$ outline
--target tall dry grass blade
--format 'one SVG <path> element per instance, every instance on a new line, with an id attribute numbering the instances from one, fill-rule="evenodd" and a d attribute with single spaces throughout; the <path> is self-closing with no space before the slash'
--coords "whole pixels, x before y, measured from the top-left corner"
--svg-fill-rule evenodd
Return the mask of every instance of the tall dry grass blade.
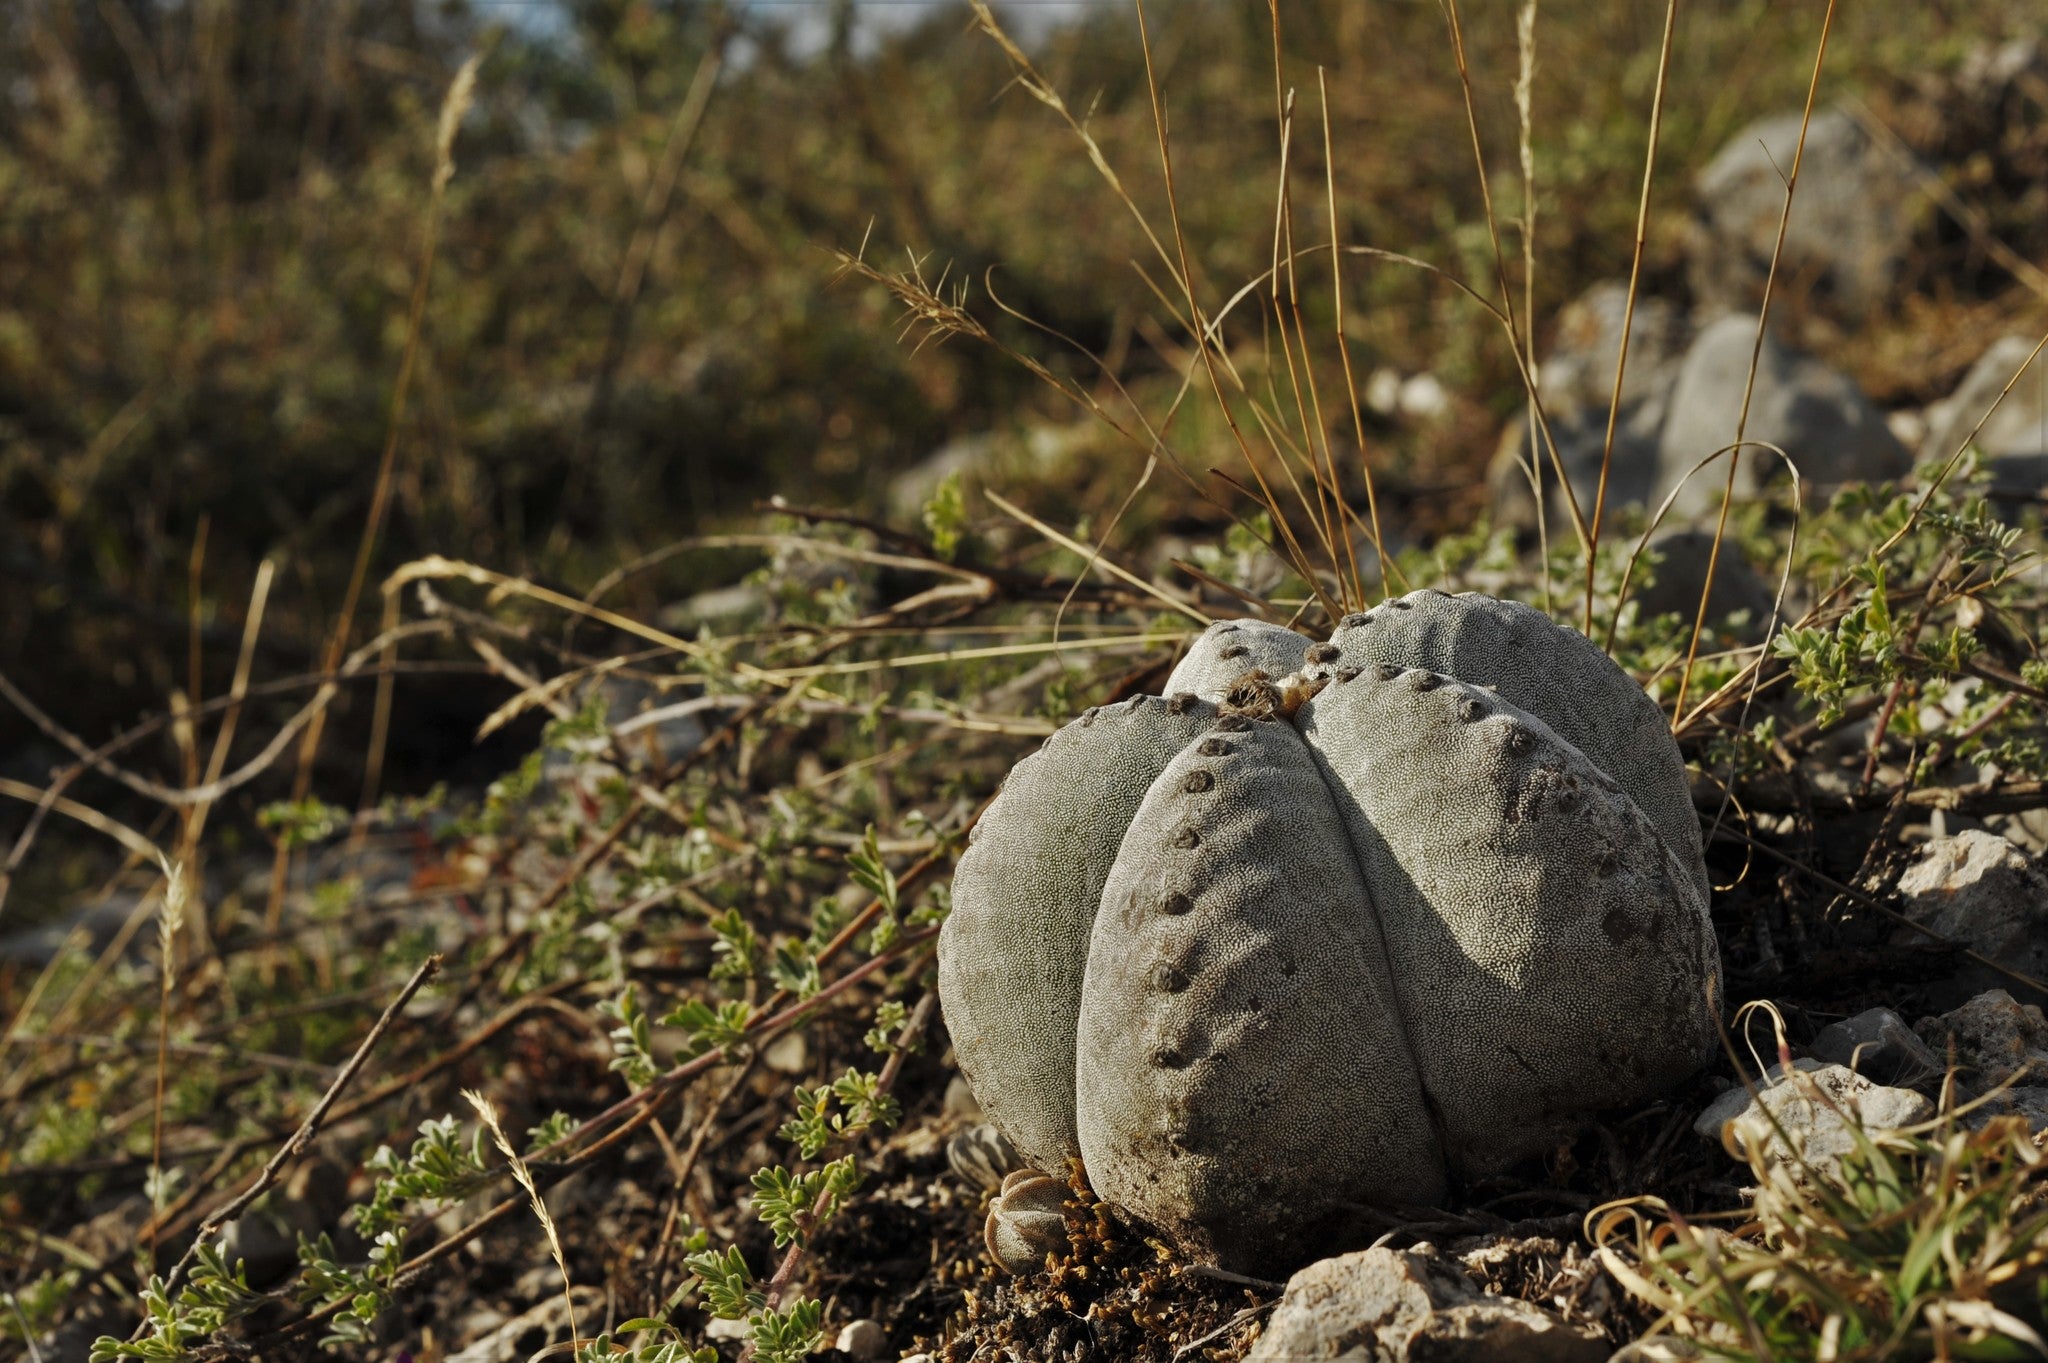
<path id="1" fill-rule="evenodd" d="M 1533 149 L 1533 101 L 1534 93 L 1536 0 L 1525 0 L 1518 10 L 1516 27 L 1518 66 L 1513 92 L 1517 119 L 1517 145 L 1523 208 L 1520 223 L 1523 275 L 1523 348 L 1531 360 L 1535 385 L 1540 395 L 1541 371 L 1534 363 L 1536 354 L 1535 323 L 1535 246 L 1537 211 Z M 1547 545 L 1540 561 L 1544 612 L 1555 613 Z M 1529 451 L 1535 452 L 1537 436 L 1532 402 L 1526 418 Z M 1539 522 L 1544 510 L 1539 496 L 1537 507 Z M 1589 569 L 1594 557 L 1589 550 L 1587 557 Z"/>
<path id="2" fill-rule="evenodd" d="M 1639 291 L 1653 181 L 1666 93 L 1678 0 L 1667 0 L 1649 128 L 1620 344 L 1604 436 L 1599 476 L 1590 528 L 1590 543 L 1586 569 L 1584 631 L 1591 635 L 1594 601 L 1596 556 L 1600 538 L 1636 303 Z M 1610 647 L 1614 631 L 1609 627 Z"/>
<path id="3" fill-rule="evenodd" d="M 1295 244 L 1295 216 L 1291 191 L 1295 92 L 1284 84 L 1283 39 L 1278 0 L 1268 0 L 1275 99 L 1281 138 L 1274 245 L 1274 304 L 1289 381 L 1311 480 L 1316 488 L 1315 523 L 1341 596 L 1356 600 L 1357 584 L 1346 579 L 1341 547 L 1349 541 L 1340 535 L 1341 513 L 1333 512 L 1332 502 L 1341 498 L 1323 419 L 1306 330 L 1301 318 Z M 1284 260 L 1288 311 L 1280 309 L 1279 271 Z M 1288 339 L 1288 316 L 1294 321 L 1294 341 Z M 1319 445 L 1323 464 L 1316 464 Z"/>
<path id="4" fill-rule="evenodd" d="M 1166 608 L 1187 617 L 1204 629 L 1212 619 L 1190 604 L 1109 559 L 1100 545 L 1088 545 L 1067 535 L 1018 507 L 992 490 L 983 494 L 1003 512 L 1048 539 L 1084 559 L 1087 572 L 1098 568 L 1158 601 Z"/>
<path id="5" fill-rule="evenodd" d="M 1566 505 L 1582 550 L 1588 547 L 1587 525 L 1544 419 L 1532 353 L 1523 345 L 1513 293 L 1507 277 L 1506 261 L 1476 109 L 1476 100 L 1457 0 L 1440 0 L 1449 26 L 1455 63 L 1458 71 L 1484 216 L 1488 228 L 1501 304 L 1501 316 L 1533 411 L 1537 414 Z"/>
<path id="6" fill-rule="evenodd" d="M 453 147 L 460 124 L 472 101 L 483 54 L 475 52 L 459 68 L 441 104 L 435 136 L 435 159 L 407 316 L 406 332 L 387 422 L 386 435 L 372 487 L 370 503 L 336 621 L 323 654 L 322 672 L 334 672 L 346 651 L 390 499 L 395 464 L 420 345 L 426 303 L 438 246 L 446 189 L 454 174 Z M 309 793 L 325 722 L 324 708 L 308 723 L 300 744 L 292 798 L 302 802 Z M 265 920 L 267 932 L 274 936 L 280 924 L 290 855 L 288 843 L 281 839 L 274 860 Z M 388 685 L 391 673 L 386 669 L 379 685 Z"/>
<path id="7" fill-rule="evenodd" d="M 153 1218 L 141 1245 L 146 1255 L 156 1248 L 154 1232 L 162 1217 L 166 1190 L 162 1165 L 164 1104 L 167 1085 L 170 1019 L 177 967 L 177 940 L 186 921 L 191 889 L 184 864 L 159 861 L 166 883 L 159 916 L 159 1010 L 155 1080 L 151 1119 L 151 1158 L 149 1187 Z"/>
<path id="8" fill-rule="evenodd" d="M 1723 495 L 1688 648 L 1687 659 L 1674 706 L 1674 729 L 1682 722 L 1687 697 L 1734 493 L 1775 284 L 1783 253 L 1807 138 L 1836 8 L 1836 0 L 1828 0 L 1817 46 L 1793 161 L 1787 180 L 1784 202 L 1766 279 Z"/>
<path id="9" fill-rule="evenodd" d="M 484 1095 L 474 1089 L 464 1089 L 461 1094 L 477 1113 L 491 1133 L 494 1143 L 507 1159 L 514 1179 L 526 1193 L 533 1211 L 542 1228 L 562 1280 L 563 1298 L 572 1341 L 581 1341 L 576 1319 L 572 1280 L 562 1242 L 555 1222 L 527 1164 L 507 1136 L 496 1108 Z"/>
<path id="10" fill-rule="evenodd" d="M 1261 490 L 1269 515 L 1277 509 L 1277 502 L 1226 395 L 1217 370 L 1215 352 L 1223 348 L 1220 336 L 1212 342 L 1193 286 L 1190 259 L 1178 203 L 1168 127 L 1143 0 L 1135 0 L 1148 95 L 1168 205 L 1168 213 L 1179 266 L 1178 271 L 1203 366 L 1224 421 Z M 1313 594 L 1334 620 L 1342 611 L 1324 589 L 1285 516 L 1273 514 L 1275 528 L 1288 545 L 1289 555 Z"/>
<path id="11" fill-rule="evenodd" d="M 968 0 L 978 27 L 999 46 L 1012 64 L 1017 86 L 1055 112 L 1081 143 L 1092 165 L 1127 209 L 1177 287 L 1192 298 L 1192 285 L 1181 272 L 1186 260 L 1183 252 L 1177 265 L 1175 255 L 1166 248 L 1147 217 L 1133 199 L 1085 122 L 1078 119 L 1020 46 L 1005 31 L 986 0 Z M 1139 19 L 1142 29 L 1143 19 L 1141 2 Z M 1148 73 L 1151 58 L 1147 47 Z"/>
<path id="12" fill-rule="evenodd" d="M 220 781 L 232 745 L 253 669 L 254 657 L 275 573 L 275 560 L 266 558 L 260 562 L 255 577 L 226 707 L 200 784 L 211 787 Z M 212 807 L 212 801 L 194 805 L 182 833 L 180 862 L 187 865 L 198 865 L 195 859 Z"/>
<path id="13" fill-rule="evenodd" d="M 1366 493 L 1370 534 L 1380 573 L 1379 588 L 1383 595 L 1391 593 L 1390 562 L 1384 546 L 1375 484 L 1363 423 L 1362 401 L 1356 385 L 1345 322 L 1346 314 L 1334 173 L 1335 159 L 1324 72 L 1318 68 L 1318 85 L 1324 137 L 1326 210 L 1329 221 L 1335 333 Z"/>

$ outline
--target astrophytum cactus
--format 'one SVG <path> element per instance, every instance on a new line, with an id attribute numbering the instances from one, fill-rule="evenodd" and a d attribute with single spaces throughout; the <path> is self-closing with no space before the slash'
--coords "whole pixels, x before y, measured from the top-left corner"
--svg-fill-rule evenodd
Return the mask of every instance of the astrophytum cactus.
<path id="1" fill-rule="evenodd" d="M 1657 705 L 1589 640 L 1519 603 L 1422 591 L 1345 618 L 1327 644 L 1256 621 L 1211 626 L 1169 678 L 1165 692 L 1086 712 L 1013 770 L 960 862 L 939 955 L 941 1001 L 961 1066 L 988 1117 L 1035 1168 L 1061 1175 L 1076 1156 L 1096 1194 L 1173 1238 L 1191 1256 L 1242 1270 L 1281 1270 L 1357 1233 L 1375 1210 L 1439 1204 L 1452 1188 L 1547 1147 L 1599 1110 L 1637 1102 L 1692 1072 L 1714 1044 L 1719 970 L 1700 837 L 1681 758 Z"/>

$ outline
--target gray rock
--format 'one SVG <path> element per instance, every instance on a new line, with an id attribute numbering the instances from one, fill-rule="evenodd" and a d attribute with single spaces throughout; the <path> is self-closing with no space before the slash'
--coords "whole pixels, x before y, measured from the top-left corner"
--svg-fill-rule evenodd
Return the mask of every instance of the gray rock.
<path id="1" fill-rule="evenodd" d="M 1940 1078 L 1944 1069 L 1942 1058 L 1922 1041 L 1899 1015 L 1886 1008 L 1874 1008 L 1821 1030 L 1811 1046 L 1813 1054 L 1822 1061 L 1847 1066 L 1879 1083 L 1915 1087 Z"/>
<path id="2" fill-rule="evenodd" d="M 1723 1091 L 1694 1121 L 1694 1131 L 1709 1141 L 1719 1141 L 1723 1126 L 1749 1109 L 1755 1099 L 1747 1088 L 1736 1086 Z M 1794 1072 L 1810 1073 L 1824 1068 L 1827 1062 L 1801 1056 L 1792 1063 Z M 1783 1065 L 1774 1065 L 1767 1071 L 1758 1087 L 1765 1089 L 1782 1081 L 1785 1071 Z"/>
<path id="3" fill-rule="evenodd" d="M 1689 1363 L 1704 1357 L 1699 1347 L 1688 1340 L 1667 1335 L 1635 1341 L 1612 1355 L 1607 1363 Z"/>
<path id="4" fill-rule="evenodd" d="M 1538 381 L 1549 431 L 1583 514 L 1590 517 L 1597 494 L 1614 374 L 1627 314 L 1627 285 L 1603 280 L 1561 311 L 1553 351 L 1538 364 Z M 1655 489 L 1657 443 L 1670 391 L 1688 336 L 1680 312 L 1662 299 L 1639 297 L 1627 330 L 1630 340 L 1608 481 L 1606 506 L 1642 505 Z M 1525 529 L 1535 525 L 1535 500 L 1524 465 L 1529 425 L 1526 412 L 1506 429 L 1489 476 L 1496 522 Z M 1555 532 L 1570 526 L 1570 516 L 1558 492 L 1549 453 L 1539 434 L 1536 449 L 1545 487 L 1545 514 Z"/>
<path id="5" fill-rule="evenodd" d="M 945 1116 L 972 1122 L 982 1120 L 982 1110 L 970 1086 L 963 1077 L 956 1074 L 949 1081 L 942 1100 L 942 1111 Z"/>
<path id="6" fill-rule="evenodd" d="M 860 1319 L 848 1323 L 838 1333 L 834 1346 L 840 1351 L 858 1360 L 875 1360 L 883 1358 L 889 1350 L 886 1332 L 878 1322 L 871 1319 Z"/>
<path id="7" fill-rule="evenodd" d="M 1954 394 L 1933 409 L 1929 430 L 1918 451 L 1921 461 L 1949 459 L 1977 430 L 1973 443 L 1983 453 L 1995 492 L 2012 496 L 2031 496 L 2048 486 L 2048 360 L 2032 359 L 2037 338 L 2008 336 L 1993 343 L 1966 375 Z M 1999 398 L 2016 373 L 2021 377 L 2001 402 Z"/>
<path id="8" fill-rule="evenodd" d="M 0 935 L 0 963 L 13 963 L 36 968 L 44 967 L 65 951 L 96 954 L 104 950 L 120 932 L 139 905 L 133 895 L 123 894 L 100 898 L 68 912 L 51 922 Z M 141 959 L 145 947 L 153 951 L 156 934 L 153 926 L 132 936 L 125 954 L 128 960 Z"/>
<path id="9" fill-rule="evenodd" d="M 2048 878 L 2034 861 L 2007 840 L 1990 832 L 1971 830 L 1929 842 L 1900 878 L 1899 887 L 1914 920 L 2005 967 L 2038 980 L 2048 978 Z M 2041 992 L 2028 990 L 1986 966 L 1970 962 L 1937 997 L 1944 1002 L 1953 1002 L 1993 988 L 2012 989 L 2021 1003 L 2048 1004 Z"/>
<path id="10" fill-rule="evenodd" d="M 297 1264 L 296 1239 L 278 1216 L 268 1211 L 251 1209 L 223 1226 L 216 1240 L 216 1247 L 230 1268 L 239 1265 L 249 1286 L 260 1290 L 279 1283 Z"/>
<path id="11" fill-rule="evenodd" d="M 1756 377 L 1744 439 L 1782 447 L 1798 466 L 1808 500 L 1848 483 L 1898 478 L 1910 470 L 1910 458 L 1877 409 L 1847 375 L 1767 334 L 1756 364 Z M 1678 487 L 1671 514 L 1680 523 L 1701 518 L 1717 509 L 1726 479 L 1725 457 L 1686 479 L 1696 463 L 1734 440 L 1755 344 L 1756 318 L 1741 314 L 1725 316 L 1703 330 L 1686 357 L 1674 387 L 1659 443 L 1657 500 Z M 1743 451 L 1734 494 L 1746 500 L 1785 476 L 1782 460 L 1752 445 Z"/>
<path id="12" fill-rule="evenodd" d="M 1830 1180 L 1839 1176 L 1841 1159 L 1855 1148 L 1855 1138 L 1844 1114 L 1852 1116 L 1866 1129 L 1893 1129 L 1921 1123 L 1934 1115 L 1933 1106 L 1921 1093 L 1877 1085 L 1846 1067 L 1801 1060 L 1789 1076 L 1775 1066 L 1753 1098 L 1747 1089 L 1732 1089 L 1711 1105 L 1695 1124 L 1695 1130 L 1711 1139 L 1719 1139 L 1724 1124 L 1733 1123 L 1735 1136 L 1743 1149 L 1762 1152 L 1767 1165 L 1786 1165 L 1801 1160 L 1814 1175 Z"/>
<path id="13" fill-rule="evenodd" d="M 2022 1117 L 2036 1133 L 2048 1128 L 2048 1084 L 2018 1085 L 2002 1094 L 1997 1106 L 2001 1113 Z"/>
<path id="14" fill-rule="evenodd" d="M 1649 548 L 1658 558 L 1646 584 L 1632 594 L 1642 618 L 1674 613 L 1689 623 L 1697 613 L 1715 536 L 1705 528 L 1662 532 L 1651 540 Z M 1775 600 L 1775 588 L 1746 561 L 1731 536 L 1724 539 L 1715 569 L 1707 615 L 1710 624 L 1719 624 L 1740 613 L 1747 618 L 1737 634 L 1748 642 L 1762 638 Z"/>
<path id="15" fill-rule="evenodd" d="M 2027 1077 L 2048 1081 L 2048 1022 L 2038 1006 L 2020 1004 L 2005 990 L 1989 990 L 1944 1015 L 1920 1021 L 1915 1030 L 1932 1049 L 1945 1056 L 1952 1045 L 1958 1065 L 1972 1084 L 1986 1088 L 2005 1082 L 2025 1067 Z"/>
<path id="16" fill-rule="evenodd" d="M 1322 1260 L 1296 1273 L 1246 1363 L 1424 1363 L 1478 1363 L 1482 1360 L 1511 1359 L 1534 1363 L 1593 1363 L 1609 1353 L 1597 1334 L 1568 1324 L 1553 1313 L 1517 1299 L 1483 1294 L 1463 1271 L 1425 1245 L 1411 1250 L 1371 1249 Z"/>
<path id="17" fill-rule="evenodd" d="M 1628 316 L 1627 283 L 1609 279 L 1595 284 L 1560 311 L 1553 352 L 1542 360 L 1537 374 L 1546 412 L 1554 418 L 1596 414 L 1604 422 L 1612 396 L 1614 374 L 1626 321 L 1629 349 L 1621 396 L 1623 408 L 1654 396 L 1665 387 L 1689 340 L 1689 328 L 1683 314 L 1667 300 L 1638 294 L 1633 317 Z"/>
<path id="18" fill-rule="evenodd" d="M 1858 318 L 1888 302 L 1921 214 L 1915 172 L 1877 143 L 1848 110 L 1837 107 L 1814 114 L 1808 129 L 1775 288 L 1824 302 L 1845 317 Z M 1695 216 L 1688 243 L 1689 275 L 1696 297 L 1708 307 L 1749 309 L 1760 302 L 1784 212 L 1786 183 L 1799 149 L 1802 115 L 1796 112 L 1761 118 L 1738 133 L 1701 172 L 1694 186 Z"/>

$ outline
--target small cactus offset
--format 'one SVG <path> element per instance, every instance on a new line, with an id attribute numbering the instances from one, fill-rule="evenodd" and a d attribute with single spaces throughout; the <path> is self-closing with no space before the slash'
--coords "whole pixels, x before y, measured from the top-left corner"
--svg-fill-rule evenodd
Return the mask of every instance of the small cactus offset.
<path id="1" fill-rule="evenodd" d="M 1077 1157 L 1097 1194 L 1169 1235 L 1190 1255 L 1240 1270 L 1281 1271 L 1351 1232 L 1361 1209 L 1438 1204 L 1458 1180 L 1485 1176 L 1569 1133 L 1594 1111 L 1640 1100 L 1692 1073 L 1714 1045 L 1720 975 L 1700 839 L 1681 758 L 1655 703 L 1590 641 L 1522 604 L 1424 590 L 1345 619 L 1327 643 L 1255 621 L 1211 626 L 1172 675 L 1166 692 L 1083 714 L 1013 770 L 960 863 L 940 952 L 940 994 L 962 1069 L 989 1117 L 1031 1166 L 1058 1170 Z"/>

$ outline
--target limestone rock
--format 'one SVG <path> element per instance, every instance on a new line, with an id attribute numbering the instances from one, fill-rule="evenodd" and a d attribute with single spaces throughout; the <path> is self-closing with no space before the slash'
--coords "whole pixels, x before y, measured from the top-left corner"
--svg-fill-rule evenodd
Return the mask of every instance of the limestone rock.
<path id="1" fill-rule="evenodd" d="M 2036 979 L 2048 979 L 2048 874 L 2004 837 L 1977 829 L 1930 841 L 1898 882 L 1914 920 L 2007 968 Z M 1962 999 L 1989 988 L 2012 989 L 2023 1003 L 2046 1004 L 2048 1000 L 1981 964 L 1968 963 L 1959 971 L 1947 997 Z"/>
<path id="2" fill-rule="evenodd" d="M 1915 1027 L 1920 1037 L 1938 1054 L 1946 1055 L 1951 1047 L 1967 1081 L 1979 1088 L 1989 1088 L 2012 1078 L 2024 1065 L 2029 1079 L 2048 1084 L 2048 1022 L 2039 1006 L 2020 1004 L 2005 990 L 1988 990 L 1940 1017 L 1923 1020 Z"/>
<path id="3" fill-rule="evenodd" d="M 1838 1176 L 1842 1158 L 1855 1148 L 1854 1136 L 1842 1113 L 1853 1115 L 1866 1129 L 1893 1129 L 1917 1124 L 1933 1116 L 1933 1106 L 1923 1095 L 1909 1090 L 1880 1086 L 1843 1066 L 1801 1061 L 1789 1076 L 1776 1066 L 1754 1096 L 1742 1088 L 1730 1090 L 1705 1111 L 1694 1127 L 1700 1134 L 1718 1140 L 1724 1124 L 1733 1122 L 1735 1138 L 1744 1149 L 1763 1152 L 1767 1164 L 1784 1165 L 1799 1159 L 1819 1178 Z"/>
<path id="4" fill-rule="evenodd" d="M 869 1319 L 857 1319 L 842 1327 L 835 1340 L 835 1348 L 857 1360 L 880 1360 L 888 1353 L 887 1333 L 879 1322 Z"/>
<path id="5" fill-rule="evenodd" d="M 1814 1055 L 1824 1062 L 1846 1066 L 1879 1083 L 1915 1087 L 1939 1080 L 1945 1070 L 1942 1058 L 1922 1041 L 1899 1015 L 1887 1008 L 1874 1008 L 1823 1029 L 1810 1047 Z"/>
<path id="6" fill-rule="evenodd" d="M 1908 473 L 1911 459 L 1878 410 L 1847 375 L 1767 334 L 1757 364 L 1744 439 L 1781 447 L 1797 465 L 1808 498 L 1851 482 L 1888 480 Z M 1677 487 L 1671 515 L 1680 523 L 1702 519 L 1717 509 L 1726 480 L 1726 455 L 1694 475 L 1694 465 L 1735 439 L 1755 346 L 1755 315 L 1737 314 L 1721 318 L 1702 330 L 1681 366 L 1659 441 L 1657 502 Z M 1785 480 L 1784 462 L 1771 452 L 1749 445 L 1743 451 L 1733 492 L 1737 498 L 1752 499 L 1769 483 Z"/>
<path id="7" fill-rule="evenodd" d="M 1847 318 L 1856 319 L 1887 304 L 1919 221 L 1917 176 L 1874 139 L 1847 109 L 1834 108 L 1815 113 L 1808 127 L 1775 287 L 1809 297 Z M 1752 309 L 1760 302 L 1784 212 L 1786 181 L 1799 151 L 1803 114 L 1792 112 L 1762 118 L 1738 132 L 1701 172 L 1694 186 L 1695 218 L 1689 241 L 1689 274 L 1696 296 L 1711 308 Z"/>
<path id="8" fill-rule="evenodd" d="M 1560 312 L 1553 348 L 1538 365 L 1538 384 L 1549 432 L 1583 515 L 1590 517 L 1597 493 L 1616 366 L 1627 317 L 1628 351 L 1609 472 L 1606 507 L 1643 504 L 1655 490 L 1657 444 L 1670 391 L 1689 332 L 1681 313 L 1665 300 L 1639 295 L 1633 317 L 1628 319 L 1626 283 L 1603 280 Z M 1507 427 L 1489 477 L 1497 523 L 1531 529 L 1535 523 L 1535 500 L 1524 465 L 1529 448 L 1526 412 Z M 1571 520 L 1557 487 L 1549 450 L 1539 434 L 1534 448 L 1545 487 L 1545 515 L 1554 531 L 1564 532 Z"/>
<path id="9" fill-rule="evenodd" d="M 1527 1363 L 1596 1363 L 1609 1353 L 1597 1334 L 1574 1327 L 1547 1310 L 1514 1298 L 1483 1295 L 1459 1268 L 1426 1245 L 1403 1251 L 1377 1248 L 1325 1259 L 1296 1273 L 1246 1363 L 1477 1363 L 1508 1358 Z"/>
<path id="10" fill-rule="evenodd" d="M 1976 431 L 1973 442 L 1985 457 L 1995 492 L 2029 497 L 2048 486 L 2048 359 L 2033 357 L 2037 338 L 2009 335 L 1994 342 L 1976 362 L 1952 396 L 1936 406 L 1919 453 L 1920 461 L 1949 460 Z"/>

